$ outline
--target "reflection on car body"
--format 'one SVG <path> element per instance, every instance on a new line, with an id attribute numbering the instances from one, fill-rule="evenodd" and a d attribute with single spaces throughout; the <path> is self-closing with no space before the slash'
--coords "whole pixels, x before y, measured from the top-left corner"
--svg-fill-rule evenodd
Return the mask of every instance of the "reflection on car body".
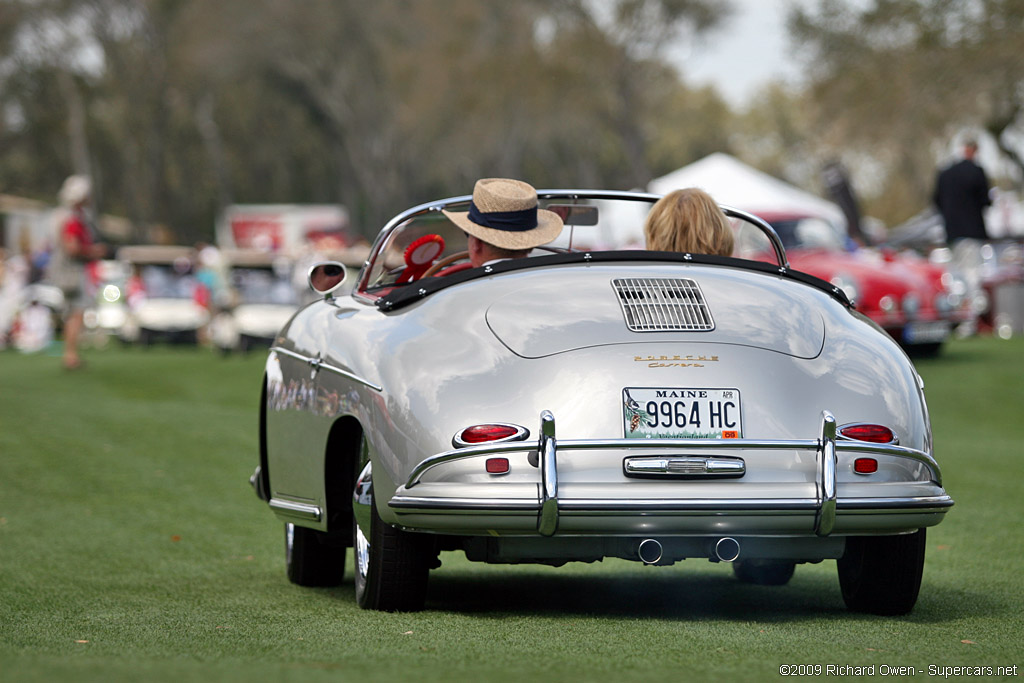
<path id="1" fill-rule="evenodd" d="M 356 599 L 365 609 L 414 610 L 424 607 L 429 573 L 439 565 L 439 552 L 458 550 L 475 562 L 556 564 L 616 557 L 662 566 L 693 557 L 732 563 L 741 582 L 785 584 L 799 563 L 836 560 L 844 599 L 852 610 L 898 615 L 912 610 L 920 586 L 926 528 L 939 523 L 952 505 L 935 458 L 922 381 L 900 346 L 853 308 L 840 287 L 792 269 L 776 232 L 755 216 L 727 209 L 732 218 L 752 226 L 774 263 L 695 254 L 581 248 L 607 233 L 601 217 L 632 213 L 603 210 L 608 203 L 651 205 L 657 195 L 573 190 L 540 192 L 542 208 L 582 205 L 588 226 L 567 225 L 560 239 L 531 257 L 403 281 L 407 248 L 424 237 L 444 244 L 433 265 L 465 249 L 465 238 L 439 210 L 465 208 L 468 196 L 424 204 L 402 213 L 383 228 L 349 295 L 335 262 L 313 266 L 308 277 L 321 298 L 299 310 L 277 336 L 267 359 L 260 413 L 260 464 L 250 481 L 285 525 L 287 576 L 300 585 L 333 585 L 341 582 L 347 546 L 354 548 Z"/>

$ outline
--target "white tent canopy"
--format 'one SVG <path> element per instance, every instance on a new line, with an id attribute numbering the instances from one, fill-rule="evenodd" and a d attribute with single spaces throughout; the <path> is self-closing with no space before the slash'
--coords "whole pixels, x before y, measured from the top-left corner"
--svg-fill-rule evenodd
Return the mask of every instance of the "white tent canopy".
<path id="1" fill-rule="evenodd" d="M 648 189 L 652 193 L 661 194 L 688 187 L 695 187 L 705 190 L 720 204 L 757 214 L 761 212 L 800 212 L 834 220 L 838 225 L 845 225 L 844 214 L 838 205 L 756 169 L 727 154 L 715 153 L 649 182 Z"/>

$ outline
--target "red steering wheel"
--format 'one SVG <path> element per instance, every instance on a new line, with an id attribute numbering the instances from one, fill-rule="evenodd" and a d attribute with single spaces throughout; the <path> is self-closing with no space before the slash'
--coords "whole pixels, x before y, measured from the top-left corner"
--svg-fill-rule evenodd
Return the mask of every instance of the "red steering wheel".
<path id="1" fill-rule="evenodd" d="M 469 251 L 462 251 L 451 254 L 429 267 L 422 277 L 429 277 L 435 275 L 444 268 L 455 262 L 469 258 Z M 449 274 L 452 272 L 457 272 L 456 268 L 460 270 L 466 267 L 472 267 L 471 264 L 459 264 L 459 266 L 454 266 L 446 271 L 445 274 Z"/>

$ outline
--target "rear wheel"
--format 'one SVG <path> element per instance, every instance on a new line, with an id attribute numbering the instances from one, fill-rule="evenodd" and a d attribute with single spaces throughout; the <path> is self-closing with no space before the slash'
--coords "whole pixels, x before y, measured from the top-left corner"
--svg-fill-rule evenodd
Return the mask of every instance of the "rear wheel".
<path id="1" fill-rule="evenodd" d="M 428 536 L 406 532 L 388 525 L 380 519 L 371 497 L 369 508 L 369 539 L 354 521 L 355 589 L 357 602 L 361 608 L 384 611 L 419 611 L 424 607 L 429 570 L 436 555 L 433 548 L 433 540 Z"/>
<path id="2" fill-rule="evenodd" d="M 933 342 L 911 345 L 906 348 L 909 356 L 921 358 L 931 358 L 939 355 L 943 346 L 943 342 Z"/>
<path id="3" fill-rule="evenodd" d="M 312 587 L 336 586 L 341 583 L 344 575 L 345 554 L 346 548 L 342 545 L 336 543 L 326 533 L 292 524 L 285 523 L 285 540 L 287 575 L 290 581 L 298 585 Z"/>
<path id="4" fill-rule="evenodd" d="M 912 534 L 893 536 L 853 537 L 847 538 L 845 554 L 837 562 L 839 579 L 844 601 L 850 610 L 881 615 L 900 615 L 909 613 L 916 603 L 921 582 L 925 555 L 926 530 L 922 528 Z"/>
<path id="5" fill-rule="evenodd" d="M 733 568 L 736 578 L 744 583 L 769 586 L 778 586 L 787 584 L 794 574 L 795 568 L 795 563 L 789 561 L 760 559 L 762 560 L 750 560 L 733 562 Z"/>

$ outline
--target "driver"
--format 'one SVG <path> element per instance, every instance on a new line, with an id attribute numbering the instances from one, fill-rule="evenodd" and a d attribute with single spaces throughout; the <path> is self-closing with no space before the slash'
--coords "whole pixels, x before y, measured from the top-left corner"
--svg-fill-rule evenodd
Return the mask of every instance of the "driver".
<path id="1" fill-rule="evenodd" d="M 470 262 L 474 268 L 503 260 L 527 257 L 533 248 L 553 241 L 562 232 L 563 220 L 553 212 L 538 208 L 537 191 L 529 183 L 513 179 L 489 178 L 476 181 L 468 213 L 443 211 L 446 216 L 467 234 L 467 246 Z"/>

